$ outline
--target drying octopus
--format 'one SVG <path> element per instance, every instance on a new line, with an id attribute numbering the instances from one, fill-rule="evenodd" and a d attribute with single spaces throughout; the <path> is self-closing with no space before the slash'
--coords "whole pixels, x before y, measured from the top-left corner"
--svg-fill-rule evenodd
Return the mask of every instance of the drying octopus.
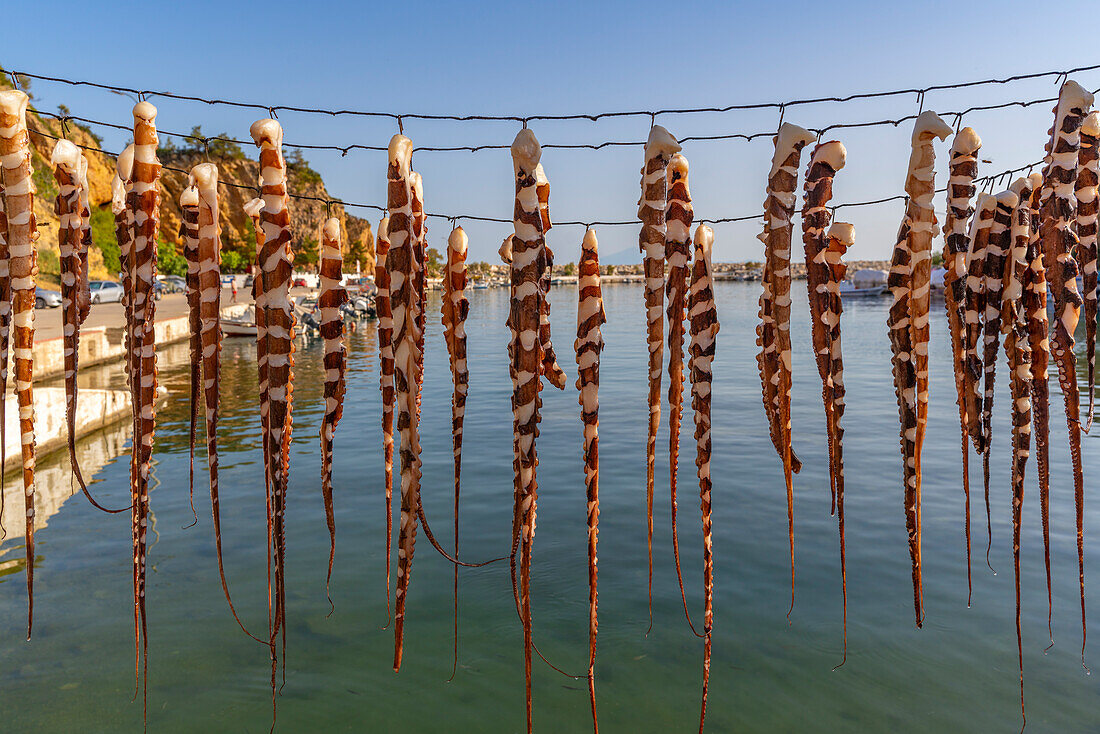
<path id="1" fill-rule="evenodd" d="M 1080 127 L 1093 101 L 1093 95 L 1072 81 L 1067 81 L 1061 88 L 1048 148 L 1049 155 L 1041 194 L 1039 229 L 1045 267 L 1055 301 L 1050 340 L 1052 354 L 1057 365 L 1059 384 L 1064 396 L 1074 483 L 1082 631 L 1082 664 L 1087 633 L 1084 593 L 1083 513 L 1083 478 L 1081 458 L 1080 398 L 1077 383 L 1073 335 L 1079 320 L 1082 298 L 1075 285 L 1079 266 L 1072 253 L 1079 239 L 1069 224 L 1075 219 L 1075 202 L 1072 194 L 1076 184 L 1080 143 Z"/>
<path id="2" fill-rule="evenodd" d="M 844 654 L 846 660 L 846 570 L 843 455 L 842 448 L 843 433 L 839 422 L 844 410 L 843 366 L 840 341 L 840 318 L 842 306 L 839 286 L 847 270 L 840 259 L 854 238 L 854 229 L 849 225 L 830 227 L 831 215 L 827 206 L 832 197 L 832 182 L 835 175 L 846 163 L 846 150 L 839 141 L 829 141 L 814 148 L 805 178 L 802 223 L 813 346 L 823 389 L 822 393 L 826 419 L 832 504 L 837 513 L 840 543 L 844 621 Z"/>
<path id="3" fill-rule="evenodd" d="M 250 133 L 259 150 L 262 205 L 257 213 L 259 224 L 257 232 L 257 265 L 259 270 L 256 307 L 261 406 L 265 468 L 265 483 L 270 485 L 268 496 L 268 555 L 274 566 L 274 599 L 269 585 L 269 605 L 271 612 L 268 643 L 271 651 L 273 708 L 275 696 L 275 678 L 278 666 L 277 637 L 281 632 L 283 655 L 286 647 L 285 586 L 285 513 L 292 431 L 294 314 L 289 292 L 292 270 L 290 219 L 288 205 L 286 164 L 282 152 L 283 131 L 277 120 L 261 119 L 252 124 Z"/>
<path id="4" fill-rule="evenodd" d="M 10 277 L 10 286 L 13 305 L 15 389 L 18 403 L 25 510 L 25 540 L 28 601 L 27 638 L 31 637 L 33 621 L 34 522 L 35 518 L 35 469 L 36 451 L 34 435 L 35 414 L 32 394 L 35 281 L 37 266 L 35 244 L 38 238 L 37 225 L 33 211 L 36 188 L 32 177 L 31 152 L 26 118 L 28 96 L 20 90 L 0 91 L 0 191 L 4 204 L 7 247 L 3 255 Z"/>
<path id="5" fill-rule="evenodd" d="M 194 186 L 188 186 L 181 194 L 179 202 L 181 210 L 181 222 L 180 235 L 183 245 L 183 254 L 187 264 L 185 281 L 188 310 L 189 346 L 190 365 L 189 374 L 189 493 L 191 508 L 197 522 L 193 500 L 194 472 L 194 459 L 200 401 L 202 372 L 201 357 L 201 316 L 199 310 L 199 263 L 198 244 L 199 230 L 198 191 Z"/>
<path id="6" fill-rule="evenodd" d="M 912 138 L 912 149 L 905 188 L 909 199 L 893 253 L 888 283 L 894 298 L 888 317 L 895 387 L 901 423 L 901 446 L 903 461 L 904 499 L 909 548 L 911 556 L 916 627 L 923 624 L 921 557 L 921 454 L 927 418 L 928 396 L 928 358 L 931 246 L 936 224 L 932 201 L 934 193 L 934 139 L 944 140 L 952 131 L 933 111 L 926 111 L 917 118 Z"/>
<path id="7" fill-rule="evenodd" d="M 578 375 L 576 383 L 584 428 L 583 439 L 587 516 L 587 536 L 589 595 L 589 644 L 588 681 L 594 728 L 598 734 L 594 673 L 596 642 L 598 627 L 597 549 L 599 528 L 599 386 L 600 358 L 604 345 L 601 327 L 606 321 L 600 281 L 598 243 L 595 232 L 589 228 L 583 239 L 580 259 L 578 263 L 578 322 L 575 346 Z"/>
<path id="8" fill-rule="evenodd" d="M 713 566 L 711 500 L 712 485 L 710 464 L 712 451 L 711 434 L 712 368 L 719 328 L 713 289 L 713 277 L 711 257 L 714 234 L 707 225 L 698 225 L 694 237 L 694 263 L 688 299 L 688 314 L 691 335 L 689 365 L 697 447 L 696 462 L 699 483 L 703 533 L 704 585 L 704 611 L 703 622 L 704 650 L 702 696 L 699 729 L 701 734 L 705 723 L 709 682 L 713 617 Z"/>
<path id="9" fill-rule="evenodd" d="M 1077 234 L 1079 238 L 1077 257 L 1082 275 L 1083 314 L 1085 323 L 1089 405 L 1085 431 L 1091 428 L 1094 413 L 1097 316 L 1098 305 L 1097 236 L 1097 222 L 1098 208 L 1097 189 L 1100 172 L 1100 112 L 1093 111 L 1086 116 L 1080 127 L 1080 145 L 1075 195 L 1077 206 Z"/>
<path id="10" fill-rule="evenodd" d="M 462 227 L 455 227 L 448 239 L 447 262 L 443 280 L 442 321 L 453 381 L 452 404 L 452 444 L 454 463 L 454 558 L 458 558 L 460 482 L 463 426 L 469 381 L 465 324 L 469 311 L 469 302 L 465 293 L 467 281 L 466 261 L 468 244 L 468 238 Z M 453 564 L 454 631 L 454 667 L 452 671 L 452 679 L 457 669 L 458 623 L 458 564 Z"/>
<path id="11" fill-rule="evenodd" d="M 678 546 L 677 511 L 677 483 L 680 428 L 683 405 L 683 353 L 684 325 L 691 254 L 691 237 L 690 228 L 694 217 L 688 181 L 688 160 L 680 153 L 673 153 L 667 166 L 666 204 L 664 217 L 666 229 L 664 248 L 668 264 L 667 289 L 667 306 L 669 361 L 668 365 L 669 379 L 668 393 L 669 409 L 670 489 L 671 519 L 674 559 L 685 615 L 693 631 L 694 627 L 689 614 L 683 585 Z"/>
<path id="12" fill-rule="evenodd" d="M 387 209 L 390 215 L 387 231 L 390 245 L 387 255 L 386 266 L 389 273 L 393 329 L 394 377 L 397 424 L 400 437 L 400 514 L 395 612 L 395 638 L 394 671 L 399 670 L 402 656 L 405 606 L 415 542 L 420 488 L 420 446 L 418 425 L 419 341 L 417 330 L 417 298 L 413 196 L 410 163 L 413 142 L 399 133 L 391 139 L 388 149 L 388 188 Z"/>
<path id="13" fill-rule="evenodd" d="M 1024 495 L 1024 476 L 1031 443 L 1031 348 L 1028 336 L 1026 312 L 1022 301 L 1029 274 L 1027 256 L 1030 240 L 1032 180 L 1028 178 L 1020 178 L 1012 184 L 1011 191 L 1016 197 L 1009 234 L 1010 242 L 1004 270 L 1004 285 L 1001 306 L 1001 327 L 1005 334 L 1004 347 L 1008 363 L 1012 405 L 1012 473 L 1013 555 L 1021 710 L 1025 723 L 1024 704 L 1022 642 L 1020 614 L 1020 567 L 1019 560 L 1022 506 Z"/>
<path id="14" fill-rule="evenodd" d="M 667 167 L 671 156 L 681 150 L 679 143 L 665 128 L 655 125 L 651 128 L 645 148 L 645 161 L 641 173 L 641 193 L 638 216 L 642 223 L 639 238 L 639 246 L 643 256 L 648 352 L 649 414 L 647 444 L 647 537 L 649 580 L 649 618 L 652 627 L 652 583 L 653 569 L 652 554 L 654 475 L 657 430 L 660 422 L 661 381 L 663 354 L 663 300 L 665 284 L 667 180 Z"/>
<path id="15" fill-rule="evenodd" d="M 1032 173 L 1029 177 L 1029 186 L 1032 192 L 1028 204 L 1030 217 L 1029 240 L 1026 256 L 1027 267 L 1021 304 L 1031 355 L 1029 386 L 1032 408 L 1032 422 L 1034 438 L 1042 523 L 1045 567 L 1048 596 L 1048 634 L 1052 646 L 1052 597 L 1050 567 L 1049 510 L 1049 354 L 1047 300 L 1048 291 L 1039 228 L 1039 204 L 1043 178 L 1041 173 Z"/>
<path id="16" fill-rule="evenodd" d="M 773 444 L 783 462 L 787 499 L 791 587 L 791 602 L 788 615 L 793 611 L 795 592 L 793 474 L 800 471 L 801 465 L 791 446 L 790 394 L 791 386 L 790 289 L 791 219 L 793 215 L 799 162 L 802 149 L 815 139 L 815 135 L 796 125 L 784 123 L 777 134 L 764 207 L 764 231 L 757 237 L 765 244 L 765 260 L 760 301 L 760 323 L 757 328 L 757 345 L 762 349 L 757 358 L 761 377 L 764 407 L 769 420 L 769 430 Z"/>
<path id="17" fill-rule="evenodd" d="M 518 492 L 516 512 L 519 519 L 519 594 L 524 633 L 527 732 L 532 730 L 531 683 L 531 656 L 532 650 L 530 588 L 531 561 L 537 509 L 537 457 L 535 439 L 538 432 L 541 380 L 545 372 L 545 351 L 540 328 L 544 299 L 542 276 L 546 266 L 544 207 L 537 193 L 541 148 L 533 132 L 525 127 L 517 135 L 511 147 L 515 176 L 514 236 L 512 240 L 511 275 L 512 292 L 509 324 L 514 336 L 510 349 L 513 386 L 513 409 L 516 432 L 516 487 Z"/>
<path id="18" fill-rule="evenodd" d="M 836 433 L 838 426 L 834 420 L 834 404 L 832 394 L 832 347 L 830 340 L 832 321 L 835 316 L 828 308 L 831 295 L 829 291 L 830 269 L 824 258 L 829 245 L 827 230 L 831 221 L 831 215 L 827 207 L 832 198 L 832 184 L 835 174 L 845 165 L 846 153 L 844 146 L 836 140 L 816 145 L 811 155 L 804 181 L 804 202 L 802 212 L 802 223 L 813 346 L 819 374 L 823 384 L 823 399 L 826 415 L 832 507 L 836 506 L 838 491 L 842 491 L 843 474 L 840 448 Z"/>
<path id="19" fill-rule="evenodd" d="M 73 473 L 81 487 L 87 492 L 76 456 L 76 436 L 75 423 L 77 399 L 77 385 L 76 380 L 79 337 L 82 283 L 86 278 L 81 257 L 83 240 L 84 192 L 83 185 L 86 181 L 87 161 L 77 146 L 70 141 L 63 139 L 57 142 L 51 156 L 54 177 L 58 187 L 55 208 L 59 221 L 58 241 L 61 288 L 64 355 L 64 379 L 66 395 L 66 421 L 68 432 L 68 448 Z"/>
<path id="20" fill-rule="evenodd" d="M 335 525 L 332 483 L 332 455 L 335 430 L 341 418 L 345 393 L 345 377 L 347 365 L 347 351 L 344 342 L 344 322 L 341 308 L 348 300 L 347 292 L 341 283 L 343 266 L 339 218 L 327 219 L 322 229 L 322 246 L 320 264 L 320 292 L 318 303 L 320 318 L 320 331 L 324 344 L 324 392 L 325 406 L 320 431 L 322 478 L 322 494 L 330 540 L 330 550 L 326 580 L 326 593 L 332 605 L 329 589 L 335 551 Z"/>
<path id="21" fill-rule="evenodd" d="M 995 372 L 1001 332 L 1001 318 L 1006 262 L 1011 245 L 1011 235 L 1010 231 L 1014 210 L 1018 203 L 1018 196 L 1014 191 L 1008 190 L 997 194 L 994 198 L 995 204 L 984 265 L 985 312 L 984 316 L 983 347 L 984 390 L 981 419 L 985 448 L 983 455 L 983 483 L 987 514 L 987 566 L 991 539 L 991 526 L 989 504 L 989 472 L 992 437 L 992 412 L 995 389 Z"/>
<path id="22" fill-rule="evenodd" d="M 155 405 L 157 390 L 157 373 L 154 330 L 155 304 L 153 293 L 156 270 L 156 241 L 159 228 L 160 195 L 158 185 L 162 167 L 156 157 L 158 139 L 155 125 L 156 107 L 143 101 L 134 106 L 134 142 L 131 159 L 119 161 L 119 175 L 128 172 L 126 204 L 129 211 L 125 218 L 131 229 L 128 238 L 129 250 L 126 265 L 132 295 L 128 303 L 130 372 L 134 429 L 134 448 L 131 459 L 131 519 L 134 555 L 135 674 L 143 683 L 143 703 L 147 687 L 147 644 L 145 604 L 147 562 L 147 537 L 149 518 L 149 486 L 155 425 Z"/>
<path id="23" fill-rule="evenodd" d="M 83 493 L 95 508 L 112 513 L 124 512 L 130 509 L 109 510 L 103 507 L 91 496 L 77 462 L 75 424 L 77 401 L 77 368 L 80 326 L 90 310 L 90 300 L 87 293 L 86 251 L 90 229 L 90 213 L 87 202 L 87 160 L 74 143 L 64 139 L 58 141 L 51 155 L 51 161 L 59 191 L 55 203 L 55 211 L 59 219 L 59 262 L 61 270 L 63 337 L 64 351 L 64 379 L 66 395 L 66 419 L 69 455 L 73 473 Z"/>
<path id="24" fill-rule="evenodd" d="M 386 588 L 387 626 L 390 619 L 390 569 L 392 530 L 393 450 L 393 420 L 395 395 L 394 384 L 394 359 L 392 339 L 393 329 L 390 290 L 390 274 L 386 264 L 390 245 L 388 231 L 390 218 L 385 217 L 380 220 L 376 242 L 375 284 L 377 289 L 375 301 L 378 320 L 377 330 L 380 372 L 380 390 L 381 394 L 384 467 L 386 531 Z"/>
<path id="25" fill-rule="evenodd" d="M 971 565 L 968 423 L 967 414 L 966 343 L 965 330 L 967 226 L 974 211 L 971 202 L 976 190 L 974 183 L 977 171 L 977 156 L 981 146 L 981 139 L 971 127 L 964 127 L 954 136 L 950 152 L 946 215 L 943 229 L 944 237 L 943 261 L 944 265 L 944 295 L 951 345 L 960 422 L 962 457 L 962 477 L 965 506 L 965 527 L 969 607 L 972 590 Z"/>

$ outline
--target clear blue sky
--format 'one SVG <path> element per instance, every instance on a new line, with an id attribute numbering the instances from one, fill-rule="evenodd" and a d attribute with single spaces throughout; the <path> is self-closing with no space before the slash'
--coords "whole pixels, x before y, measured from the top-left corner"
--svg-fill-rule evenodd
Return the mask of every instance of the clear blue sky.
<path id="1" fill-rule="evenodd" d="M 1089 65 L 1100 61 L 1094 34 L 1067 35 L 1065 43 L 1052 41 L 1054 18 L 1038 14 L 1034 3 L 927 3 L 649 3 L 492 3 L 226 2 L 118 3 L 90 8 L 87 3 L 19 1 L 5 7 L 5 38 L 0 64 L 36 73 L 272 104 L 410 112 L 526 114 L 710 106 L 900 88 Z M 635 216 L 641 148 L 616 148 L 599 151 L 547 151 L 542 158 L 553 188 L 551 211 L 557 220 L 623 220 Z M 769 139 L 687 143 L 692 192 L 700 218 L 752 214 L 760 210 L 771 148 Z M 416 154 L 413 165 L 423 173 L 429 211 L 510 217 L 512 208 L 511 165 L 507 151 Z M 902 193 L 911 126 L 832 133 L 848 147 L 848 166 L 835 180 L 836 201 L 877 198 Z M 982 171 L 999 171 L 1040 159 L 1051 114 L 1045 104 L 974 114 L 965 119 L 984 139 Z M 308 153 L 335 197 L 384 205 L 384 153 Z M 397 128 L 391 121 L 282 113 L 287 143 L 385 144 Z M 256 112 L 155 99 L 164 130 L 189 131 L 193 125 L 245 139 Z M 36 104 L 46 110 L 65 103 L 76 115 L 128 124 L 131 101 L 105 92 L 34 82 Z M 918 101 L 909 95 L 885 100 L 792 108 L 784 119 L 808 127 L 913 114 Z M 511 143 L 516 123 L 409 122 L 404 129 L 418 146 Z M 645 139 L 648 117 L 598 122 L 532 123 L 542 143 Z M 657 118 L 677 136 L 769 131 L 779 120 L 774 110 Z M 886 258 L 902 207 L 895 203 L 840 212 L 858 228 L 853 258 Z M 1055 82 L 1047 80 L 928 95 L 924 109 L 954 110 L 976 105 L 1055 96 Z M 757 223 L 718 226 L 715 260 L 760 259 Z M 466 223 L 473 259 L 493 259 L 508 225 Z M 637 246 L 636 227 L 600 229 L 601 251 L 608 255 Z M 562 226 L 549 234 L 560 263 L 577 257 L 582 230 Z M 430 219 L 430 235 L 437 247 L 444 245 L 449 224 Z M 1090 27 L 1095 15 L 1080 3 L 1074 27 Z M 1074 77 L 1088 89 L 1100 88 L 1100 71 Z M 104 130 L 105 146 L 117 150 L 126 135 Z"/>

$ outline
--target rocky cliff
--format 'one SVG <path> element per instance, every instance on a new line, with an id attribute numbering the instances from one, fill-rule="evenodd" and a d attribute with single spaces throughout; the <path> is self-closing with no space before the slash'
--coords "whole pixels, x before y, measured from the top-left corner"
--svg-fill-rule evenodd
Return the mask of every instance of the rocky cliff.
<path id="1" fill-rule="evenodd" d="M 111 183 L 115 168 L 114 158 L 94 150 L 101 148 L 101 141 L 90 128 L 69 122 L 64 127 L 57 119 L 35 112 L 33 99 L 28 119 L 33 149 L 34 180 L 37 190 L 35 209 L 40 235 L 38 249 L 42 284 L 56 283 L 59 269 L 57 243 L 58 220 L 54 210 L 57 188 L 49 161 L 56 140 L 63 136 L 84 147 L 89 164 L 88 178 L 93 216 L 94 249 L 89 255 L 92 279 L 114 278 L 118 271 L 118 253 L 111 210 Z M 224 271 L 245 271 L 255 260 L 255 236 L 251 222 L 243 210 L 244 203 L 257 195 L 258 169 L 255 150 L 243 150 L 234 144 L 211 145 L 209 153 L 194 146 L 164 139 L 158 154 L 164 167 L 161 183 L 161 251 L 171 261 L 171 252 L 181 253 L 179 196 L 186 185 L 186 171 L 196 164 L 208 161 L 219 165 L 220 217 Z M 357 263 L 364 272 L 374 272 L 374 237 L 370 221 L 346 213 L 341 205 L 332 205 L 328 211 L 322 201 L 290 199 L 292 243 L 298 270 L 315 269 L 321 226 L 329 215 L 340 219 L 345 245 L 345 269 L 354 271 Z M 323 199 L 330 198 L 322 178 L 296 151 L 288 151 L 288 188 L 292 194 Z M 0 88 L 11 85 L 4 76 Z"/>

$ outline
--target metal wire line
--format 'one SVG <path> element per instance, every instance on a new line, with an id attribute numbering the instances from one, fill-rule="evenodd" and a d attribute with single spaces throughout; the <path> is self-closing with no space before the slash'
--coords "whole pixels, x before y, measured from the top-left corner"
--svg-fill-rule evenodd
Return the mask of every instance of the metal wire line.
<path id="1" fill-rule="evenodd" d="M 334 116 L 354 116 L 390 119 L 399 122 L 409 119 L 452 121 L 506 121 L 526 123 L 537 120 L 552 121 L 585 120 L 595 122 L 602 119 L 640 116 L 654 118 L 659 115 L 712 113 L 767 109 L 778 109 L 782 111 L 789 107 L 826 103 L 845 103 L 853 101 L 915 94 L 920 102 L 928 92 L 1008 84 L 1014 82 L 1049 77 L 1059 80 L 1072 74 L 1100 69 L 1100 63 L 1063 70 L 1020 74 L 1004 77 L 873 92 L 790 100 L 785 102 L 767 102 L 736 104 L 719 107 L 669 108 L 654 110 L 611 111 L 592 114 L 489 115 L 485 114 L 462 115 L 446 114 L 404 113 L 342 109 L 337 110 L 286 105 L 269 105 L 180 94 L 164 91 L 138 89 L 83 80 L 76 80 L 15 70 L 4 70 L 14 78 L 20 76 L 32 79 L 76 86 L 84 86 L 119 93 L 136 95 L 139 99 L 154 97 L 265 111 L 276 117 L 278 111 Z"/>
<path id="2" fill-rule="evenodd" d="M 821 128 L 807 128 L 819 137 L 832 130 L 866 128 L 884 126 L 896 126 L 917 119 L 919 112 L 897 118 L 832 124 Z M 1057 96 L 1025 101 L 1012 101 L 986 105 L 975 105 L 960 111 L 940 113 L 943 118 L 955 117 L 957 123 L 965 116 L 975 112 L 1003 109 L 1014 107 L 1027 108 L 1036 104 L 1057 102 Z M 326 150 L 340 152 L 342 157 L 353 151 L 385 152 L 388 147 L 357 143 L 345 146 L 326 144 L 299 144 L 285 143 L 285 147 L 306 150 Z M 774 136 L 775 130 L 753 133 L 732 133 L 712 135 L 688 136 L 678 139 L 679 143 L 727 140 L 742 140 L 748 142 Z M 544 149 L 599 150 L 613 147 L 644 146 L 646 141 L 605 141 L 592 144 L 567 144 L 549 143 L 540 145 Z M 36 109 L 36 113 L 58 120 L 63 125 L 74 122 L 126 131 L 133 130 L 130 126 L 66 114 L 55 113 Z M 212 143 L 228 143 L 246 147 L 252 145 L 254 141 L 246 141 L 219 135 L 202 136 L 159 130 L 162 135 L 199 142 L 206 148 Z M 414 147 L 414 152 L 477 152 L 489 150 L 505 150 L 511 148 L 510 144 L 488 144 L 475 146 Z M 1092 93 L 1100 93 L 1100 87 Z"/>
<path id="3" fill-rule="evenodd" d="M 338 205 L 347 208 L 368 209 L 384 213 L 387 209 L 380 205 L 292 193 L 288 192 L 288 197 L 297 200 L 320 202 L 328 207 Z M 464 221 L 513 224 L 513 219 L 466 214 L 448 214 L 427 212 L 425 216 L 449 221 L 453 223 Z M 976 178 L 974 183 L 993 183 L 1010 178 L 1014 174 L 1024 172 L 1043 165 L 1043 161 L 1037 161 L 1023 166 Z M 639 220 L 603 221 L 572 221 L 554 221 L 555 226 L 575 226 L 589 228 L 597 226 L 639 226 Z M 899 195 L 855 202 L 842 202 L 829 207 L 834 211 L 841 208 L 860 207 L 907 200 L 907 195 Z M 743 222 L 764 219 L 764 213 L 716 218 L 697 218 L 693 221 L 698 224 L 719 224 Z M 79 148 L 117 159 L 118 154 L 101 148 L 72 142 Z M 260 193 L 260 188 L 218 179 L 218 183 L 228 187 Z M 55 140 L 63 138 L 47 132 L 31 129 L 29 133 Z M 162 169 L 188 175 L 187 170 L 162 164 Z M 944 193 L 947 187 L 936 188 L 936 193 Z"/>

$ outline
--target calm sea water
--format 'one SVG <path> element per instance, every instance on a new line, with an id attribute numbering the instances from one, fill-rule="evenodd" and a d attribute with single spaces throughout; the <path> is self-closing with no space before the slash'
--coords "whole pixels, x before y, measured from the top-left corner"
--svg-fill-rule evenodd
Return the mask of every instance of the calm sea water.
<path id="1" fill-rule="evenodd" d="M 832 671 L 841 658 L 841 597 L 836 520 L 830 516 L 823 410 L 809 340 L 805 290 L 795 283 L 793 428 L 796 450 L 806 465 L 796 480 L 797 601 L 790 622 L 786 511 L 781 466 L 768 438 L 754 358 L 757 285 L 724 283 L 717 286 L 721 325 L 714 391 L 714 546 L 716 550 L 714 643 L 709 731 L 1016 731 L 1019 727 L 1012 571 L 1006 367 L 1001 360 L 993 452 L 991 573 L 985 562 L 986 531 L 979 468 L 974 466 L 974 596 L 968 610 L 957 416 L 942 306 L 933 327 L 930 422 L 924 454 L 924 532 L 925 628 L 914 630 L 894 399 L 885 320 L 888 300 L 850 301 L 844 315 L 849 633 L 848 665 Z M 451 569 L 420 535 L 409 597 L 403 670 L 391 672 L 393 636 L 386 623 L 380 414 L 374 327 L 351 334 L 347 400 L 337 436 L 334 468 L 337 544 L 331 617 L 323 586 L 328 544 L 319 486 L 318 422 L 322 398 L 320 344 L 299 347 L 288 529 L 288 681 L 279 702 L 279 731 L 514 732 L 524 728 L 522 633 L 515 615 L 506 563 L 461 572 L 459 671 L 451 684 Z M 641 286 L 615 284 L 605 289 L 608 316 L 601 396 L 600 630 L 596 676 L 600 718 L 605 731 L 692 731 L 698 717 L 702 648 L 683 618 L 672 560 L 667 489 L 667 405 L 658 446 L 653 631 L 646 637 L 645 445 L 646 373 Z M 42 496 L 51 498 L 46 526 L 37 533 L 35 639 L 24 642 L 25 597 L 21 539 L 0 543 L 0 729 L 25 732 L 141 730 L 141 707 L 133 695 L 129 516 L 104 516 L 70 491 L 66 459 L 44 460 Z M 194 499 L 199 521 L 193 528 L 187 490 L 186 347 L 177 347 L 163 359 L 161 378 L 171 395 L 158 420 L 149 579 L 149 725 L 152 732 L 267 731 L 270 724 L 267 649 L 242 635 L 226 608 L 217 577 L 208 496 L 198 481 Z M 540 503 L 532 587 L 535 640 L 560 667 L 581 672 L 587 656 L 587 589 L 581 435 L 572 359 L 575 289 L 553 289 L 556 346 L 571 383 L 563 395 L 547 389 L 540 438 Z M 1034 463 L 1029 468 L 1022 546 L 1023 631 L 1029 731 L 1085 732 L 1100 728 L 1100 681 L 1081 670 L 1072 486 L 1062 410 L 1055 404 L 1051 414 L 1053 479 L 1051 509 L 1055 647 L 1045 655 L 1047 611 Z M 475 291 L 468 325 L 472 376 L 465 430 L 461 544 L 463 559 L 484 559 L 508 552 L 512 502 L 510 389 L 505 354 L 506 290 Z M 261 631 L 266 623 L 265 522 L 252 342 L 227 340 L 223 354 L 221 443 L 223 539 L 230 588 L 246 624 Z M 451 520 L 450 377 L 437 316 L 430 320 L 423 425 L 425 506 L 442 542 L 449 546 Z M 535 663 L 534 722 L 540 732 L 586 731 L 590 725 L 586 687 Z M 701 535 L 689 410 L 681 450 L 680 539 L 692 614 L 701 615 Z M 120 507 L 128 502 L 125 424 L 81 442 L 85 466 L 102 501 Z M 1085 437 L 1086 476 L 1100 473 L 1100 445 Z M 1090 541 L 1086 561 L 1089 589 L 1100 588 L 1100 561 Z M 1100 534 L 1100 513 L 1094 500 L 1086 508 L 1086 539 Z M 1089 622 L 1100 639 L 1100 594 L 1095 594 Z"/>

